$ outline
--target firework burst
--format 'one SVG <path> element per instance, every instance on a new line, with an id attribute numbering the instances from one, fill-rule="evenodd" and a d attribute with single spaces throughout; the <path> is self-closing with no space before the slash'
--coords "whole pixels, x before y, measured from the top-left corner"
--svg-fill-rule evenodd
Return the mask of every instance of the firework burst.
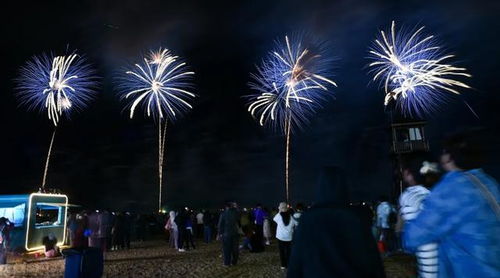
<path id="1" fill-rule="evenodd" d="M 395 22 L 393 21 L 389 32 L 381 31 L 370 51 L 372 61 L 369 65 L 372 69 L 374 81 L 380 81 L 383 85 L 385 92 L 385 98 L 384 105 L 388 105 L 392 100 L 396 101 L 396 105 L 405 115 L 421 117 L 438 111 L 440 106 L 446 103 L 451 95 L 460 95 L 459 88 L 471 88 L 456 78 L 463 77 L 471 77 L 464 68 L 455 66 L 448 61 L 455 56 L 443 54 L 441 47 L 436 44 L 433 35 L 423 35 L 424 26 L 412 33 L 396 32 Z"/>
<path id="2" fill-rule="evenodd" d="M 190 83 L 194 72 L 186 70 L 186 64 L 179 61 L 179 57 L 172 55 L 169 50 L 160 48 L 158 51 L 151 51 L 143 60 L 141 64 L 135 64 L 135 67 L 127 71 L 124 76 L 120 77 L 120 93 L 123 99 L 129 101 L 130 118 L 134 117 L 137 106 L 142 103 L 148 117 L 153 117 L 159 119 L 172 121 L 188 110 L 192 109 L 192 105 L 188 102 L 196 96 L 188 90 L 192 87 Z"/>
<path id="3" fill-rule="evenodd" d="M 56 128 L 58 124 L 63 116 L 68 116 L 73 109 L 80 110 L 86 107 L 93 98 L 96 92 L 97 79 L 91 66 L 87 64 L 84 58 L 76 53 L 68 55 L 58 56 L 43 54 L 39 56 L 35 56 L 20 68 L 20 76 L 16 81 L 18 94 L 21 105 L 26 106 L 30 109 L 42 111 L 47 111 L 48 118 L 54 125 L 54 129 L 52 134 L 46 161 L 41 186 L 44 191 L 46 182 L 50 159 L 56 133 Z"/>
<path id="4" fill-rule="evenodd" d="M 285 155 L 285 182 L 286 200 L 290 201 L 289 184 L 289 160 L 291 131 L 295 128 L 300 128 L 307 123 L 314 113 L 331 94 L 329 88 L 337 86 L 335 82 L 328 78 L 331 68 L 332 60 L 324 54 L 325 50 L 323 45 L 315 45 L 305 46 L 303 41 L 299 39 L 290 41 L 289 37 L 285 36 L 284 43 L 278 40 L 276 49 L 272 51 L 257 69 L 257 73 L 250 75 L 253 79 L 249 86 L 258 93 L 249 96 L 248 110 L 261 126 L 267 125 L 284 133 L 286 146 Z"/>
<path id="5" fill-rule="evenodd" d="M 260 125 L 269 125 L 275 129 L 286 132 L 288 122 L 294 127 L 301 127 L 306 124 L 312 115 L 330 95 L 329 88 L 337 84 L 325 76 L 330 76 L 331 64 L 332 60 L 326 57 L 322 45 L 318 46 L 304 47 L 300 40 L 290 42 L 289 36 L 285 36 L 284 43 L 277 40 L 277 47 L 268 56 L 257 69 L 257 73 L 251 75 L 253 80 L 249 86 L 258 93 L 249 96 L 248 110 L 253 117 L 257 119 Z"/>
<path id="6" fill-rule="evenodd" d="M 21 104 L 29 108 L 42 111 L 46 110 L 49 118 L 56 127 L 62 116 L 67 115 L 73 109 L 81 110 L 88 105 L 95 95 L 96 81 L 93 70 L 83 57 L 73 53 L 73 54 L 62 56 L 56 56 L 44 54 L 39 56 L 35 56 L 24 65 L 20 71 L 20 76 L 17 80 L 17 90 Z"/>
<path id="7" fill-rule="evenodd" d="M 172 122 L 179 116 L 193 108 L 190 102 L 196 95 L 189 91 L 192 86 L 191 82 L 194 72 L 186 70 L 186 63 L 179 61 L 179 57 L 172 55 L 169 50 L 160 48 L 158 51 L 151 51 L 143 58 L 141 63 L 135 64 L 134 68 L 127 71 L 119 79 L 120 96 L 128 102 L 127 106 L 130 110 L 129 117 L 133 119 L 137 107 L 142 104 L 147 116 L 156 119 L 158 124 L 158 167 L 159 187 L 158 210 L 162 212 L 163 164 L 164 166 L 166 131 L 168 122 Z"/>

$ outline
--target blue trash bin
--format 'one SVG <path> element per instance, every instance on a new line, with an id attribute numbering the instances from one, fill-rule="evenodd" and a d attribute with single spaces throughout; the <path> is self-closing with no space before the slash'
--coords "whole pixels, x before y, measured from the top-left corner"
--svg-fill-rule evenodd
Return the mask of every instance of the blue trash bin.
<path id="1" fill-rule="evenodd" d="M 97 248 L 70 248 L 62 251 L 62 253 L 65 258 L 65 267 L 64 278 L 101 278 L 103 271 L 103 255 L 101 249 Z"/>

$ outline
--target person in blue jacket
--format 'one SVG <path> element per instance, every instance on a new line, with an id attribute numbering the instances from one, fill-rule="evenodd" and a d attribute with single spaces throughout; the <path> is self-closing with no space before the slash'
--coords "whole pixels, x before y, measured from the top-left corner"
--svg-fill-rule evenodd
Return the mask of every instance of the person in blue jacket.
<path id="1" fill-rule="evenodd" d="M 417 247 L 427 243 L 436 242 L 439 246 L 438 262 L 439 266 L 438 278 L 453 277 L 500 277 L 500 220 L 499 203 L 500 197 L 498 183 L 480 169 L 481 164 L 479 148 L 472 139 L 462 136 L 455 136 L 446 143 L 441 159 L 442 166 L 447 172 L 442 179 L 432 190 L 424 202 L 424 208 L 415 219 L 405 224 L 403 239 L 405 248 L 410 251 L 415 251 Z"/>

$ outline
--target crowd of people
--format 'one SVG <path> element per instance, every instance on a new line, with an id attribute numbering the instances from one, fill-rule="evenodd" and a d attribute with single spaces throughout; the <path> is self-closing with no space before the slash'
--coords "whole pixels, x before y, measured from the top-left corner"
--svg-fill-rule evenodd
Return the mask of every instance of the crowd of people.
<path id="1" fill-rule="evenodd" d="M 461 137 L 449 139 L 438 162 L 431 162 L 416 158 L 408 159 L 402 167 L 402 182 L 406 186 L 396 201 L 383 197 L 375 204 L 352 205 L 345 174 L 339 167 L 325 167 L 319 178 L 314 203 L 307 207 L 302 204 L 292 205 L 282 202 L 268 208 L 258 204 L 253 208 L 240 208 L 235 201 L 226 202 L 225 207 L 219 210 L 192 210 L 186 207 L 170 211 L 167 215 L 135 215 L 106 211 L 86 211 L 70 215 L 67 224 L 69 244 L 74 247 L 97 247 L 105 251 L 130 248 L 131 234 L 138 240 L 145 240 L 148 234 L 162 232 L 167 234 L 170 247 L 182 252 L 197 248 L 197 244 L 208 244 L 215 240 L 220 241 L 224 267 L 232 267 L 238 264 L 240 252 L 262 253 L 268 245 L 278 245 L 281 269 L 287 272 L 287 277 L 385 277 L 382 258 L 397 253 L 415 254 L 419 277 L 500 277 L 500 196 L 498 183 L 482 170 L 480 156 L 472 143 Z M 4 257 L 10 224 L 7 219 L 0 219 L 0 264 Z M 54 238 L 47 238 L 45 244 L 49 247 L 54 245 Z"/>
<path id="2" fill-rule="evenodd" d="M 131 234 L 134 227 L 133 223 L 143 226 L 137 230 L 145 229 L 146 222 L 142 219 L 134 219 L 130 213 L 111 212 L 107 210 L 100 211 L 96 210 L 94 211 L 85 211 L 74 214 L 69 214 L 67 224 L 67 244 L 75 248 L 92 247 L 101 248 L 104 252 L 114 250 L 130 248 Z M 137 232 L 137 240 L 143 240 L 142 232 Z"/>
<path id="3" fill-rule="evenodd" d="M 295 212 L 287 203 L 280 203 L 271 213 L 259 205 L 250 213 L 244 210 L 240 213 L 236 202 L 229 202 L 220 217 L 218 226 L 224 256 L 223 265 L 228 266 L 237 264 L 239 236 L 244 236 L 243 246 L 255 252 L 262 250 L 271 237 L 269 232 L 273 233 L 279 248 L 281 268 L 287 270 L 287 277 L 385 277 L 381 258 L 399 252 L 416 255 L 418 277 L 500 277 L 500 192 L 498 183 L 481 169 L 482 157 L 479 146 L 470 137 L 456 136 L 445 142 L 439 162 L 429 162 L 417 157 L 410 157 L 402 166 L 401 179 L 406 188 L 392 204 L 388 198 L 381 198 L 376 206 L 354 206 L 349 203 L 350 196 L 345 180 L 345 175 L 338 167 L 326 167 L 319 178 L 315 202 L 304 214 L 298 205 Z"/>
<path id="4" fill-rule="evenodd" d="M 293 233 L 298 225 L 299 219 L 303 211 L 303 205 L 299 203 L 295 209 L 284 203 L 280 203 L 276 209 L 269 209 L 259 204 L 250 209 L 245 208 L 240 209 L 235 202 L 228 202 L 223 209 L 216 211 L 202 210 L 195 212 L 186 207 L 175 211 L 170 211 L 164 227 L 167 233 L 170 247 L 174 248 L 181 252 L 196 248 L 193 238 L 197 238 L 205 243 L 211 243 L 214 239 L 223 243 L 224 266 L 237 265 L 239 251 L 245 250 L 254 253 L 262 252 L 274 241 L 278 244 L 283 270 L 287 267 Z"/>

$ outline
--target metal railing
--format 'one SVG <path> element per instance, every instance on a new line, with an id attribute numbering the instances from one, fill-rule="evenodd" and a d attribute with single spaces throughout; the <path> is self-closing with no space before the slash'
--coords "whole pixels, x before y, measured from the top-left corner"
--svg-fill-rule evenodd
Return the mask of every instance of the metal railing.
<path id="1" fill-rule="evenodd" d="M 417 151 L 427 151 L 429 150 L 429 146 L 428 141 L 424 140 L 415 140 L 411 141 L 399 142 L 394 142 L 393 145 L 392 151 L 397 154 L 404 153 L 409 153 Z"/>

